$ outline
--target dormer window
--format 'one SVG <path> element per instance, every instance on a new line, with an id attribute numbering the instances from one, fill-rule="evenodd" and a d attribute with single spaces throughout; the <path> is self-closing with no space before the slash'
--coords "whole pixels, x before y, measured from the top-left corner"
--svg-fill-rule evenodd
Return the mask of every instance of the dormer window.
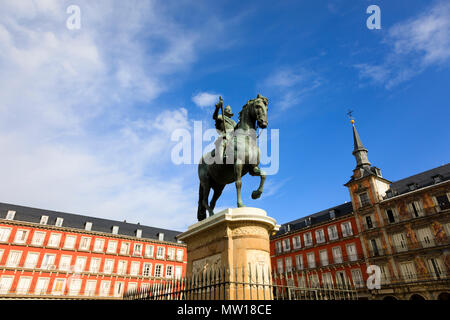
<path id="1" fill-rule="evenodd" d="M 141 238 L 142 236 L 142 230 L 141 229 L 137 229 L 136 232 L 136 236 L 137 238 Z"/>
<path id="2" fill-rule="evenodd" d="M 7 212 L 6 219 L 7 220 L 14 220 L 15 214 L 17 212 L 10 210 Z"/>
<path id="3" fill-rule="evenodd" d="M 329 211 L 330 218 L 331 220 L 335 219 L 335 210 L 334 209 Z"/>
<path id="4" fill-rule="evenodd" d="M 55 226 L 60 227 L 62 226 L 64 218 L 63 220 L 63 218 L 57 217 L 55 224 Z"/>
<path id="5" fill-rule="evenodd" d="M 42 225 L 46 225 L 48 221 L 49 216 L 43 215 L 42 215 L 40 220 L 40 224 Z"/>
<path id="6" fill-rule="evenodd" d="M 158 233 L 158 237 L 159 241 L 164 241 L 164 233 Z"/>
<path id="7" fill-rule="evenodd" d="M 311 217 L 309 217 L 305 220 L 306 226 L 311 226 Z"/>
<path id="8" fill-rule="evenodd" d="M 119 228 L 118 226 L 113 226 L 112 229 L 112 234 L 118 234 Z"/>
<path id="9" fill-rule="evenodd" d="M 441 175 L 437 175 L 432 177 L 435 184 L 441 182 L 442 182 L 442 177 Z"/>
<path id="10" fill-rule="evenodd" d="M 393 193 L 391 189 L 390 189 L 386 191 L 386 197 L 389 198 L 393 196 Z"/>
<path id="11" fill-rule="evenodd" d="M 408 184 L 408 187 L 410 191 L 416 190 L 417 188 L 417 184 L 415 183 L 410 183 L 412 184 Z"/>
<path id="12" fill-rule="evenodd" d="M 87 231 L 91 231 L 92 229 L 92 222 L 86 222 L 85 225 L 85 230 Z"/>

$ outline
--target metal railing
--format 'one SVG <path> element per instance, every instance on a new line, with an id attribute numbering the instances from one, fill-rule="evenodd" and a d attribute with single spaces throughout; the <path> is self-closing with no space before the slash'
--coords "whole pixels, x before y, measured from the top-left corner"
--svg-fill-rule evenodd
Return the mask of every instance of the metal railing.
<path id="1" fill-rule="evenodd" d="M 349 284 L 336 286 L 329 286 L 313 283 L 305 277 L 303 281 L 295 281 L 293 276 L 301 274 L 292 272 L 288 274 L 271 273 L 269 269 L 250 265 L 248 267 L 232 268 L 211 268 L 202 272 L 186 277 L 156 282 L 147 288 L 140 288 L 126 292 L 123 298 L 127 300 L 250 300 L 312 300 L 357 299 L 357 293 L 355 287 Z M 301 273 L 304 277 L 307 273 Z"/>

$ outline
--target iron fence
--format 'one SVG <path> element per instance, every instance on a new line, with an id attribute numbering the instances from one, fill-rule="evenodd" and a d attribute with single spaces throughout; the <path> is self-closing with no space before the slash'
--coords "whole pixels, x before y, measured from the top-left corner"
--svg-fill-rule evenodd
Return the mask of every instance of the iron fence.
<path id="1" fill-rule="evenodd" d="M 126 292 L 123 297 L 126 300 L 356 300 L 358 296 L 357 289 L 350 281 L 336 285 L 323 283 L 309 277 L 309 273 L 301 272 L 295 272 L 280 274 L 275 272 L 271 273 L 268 268 L 248 265 L 248 267 L 232 268 L 211 268 L 187 277 L 160 280 L 145 288 L 139 288 Z"/>

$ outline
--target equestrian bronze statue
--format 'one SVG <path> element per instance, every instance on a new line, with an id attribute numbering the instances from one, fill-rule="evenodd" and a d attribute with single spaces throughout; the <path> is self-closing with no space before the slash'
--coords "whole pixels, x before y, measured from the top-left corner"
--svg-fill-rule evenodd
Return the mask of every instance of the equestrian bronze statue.
<path id="1" fill-rule="evenodd" d="M 197 216 L 199 221 L 206 219 L 206 210 L 212 217 L 215 205 L 223 190 L 226 185 L 234 182 L 236 187 L 237 195 L 237 207 L 244 207 L 241 196 L 241 177 L 248 173 L 253 176 L 260 176 L 260 183 L 258 189 L 252 192 L 252 198 L 256 199 L 260 197 L 263 191 L 264 184 L 266 177 L 265 173 L 259 168 L 260 156 L 260 150 L 257 144 L 257 137 L 256 133 L 257 127 L 262 129 L 266 128 L 268 123 L 267 114 L 268 99 L 258 94 L 256 99 L 249 100 L 239 113 L 239 122 L 236 124 L 232 118 L 233 114 L 229 105 L 223 111 L 223 102 L 221 96 L 213 115 L 219 135 L 215 143 L 216 148 L 210 152 L 202 156 L 198 166 L 198 173 L 200 181 L 198 208 Z M 213 192 L 212 200 L 208 203 L 209 195 L 212 188 Z M 219 115 L 219 108 L 223 113 Z"/>

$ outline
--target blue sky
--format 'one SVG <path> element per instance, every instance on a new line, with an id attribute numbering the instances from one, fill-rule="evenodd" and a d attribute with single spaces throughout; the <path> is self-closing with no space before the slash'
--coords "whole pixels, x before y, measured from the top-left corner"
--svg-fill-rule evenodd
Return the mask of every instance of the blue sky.
<path id="1" fill-rule="evenodd" d="M 174 143 L 170 138 L 174 129 L 183 128 L 192 132 L 194 121 L 203 121 L 203 128 L 213 128 L 212 115 L 216 96 L 221 95 L 236 115 L 245 102 L 260 93 L 269 98 L 269 129 L 280 129 L 280 167 L 277 174 L 268 177 L 265 192 L 258 201 L 251 200 L 250 194 L 260 181 L 247 175 L 243 181 L 243 200 L 246 205 L 263 208 L 281 224 L 350 200 L 344 185 L 354 169 L 352 133 L 346 110 L 352 109 L 361 138 L 368 149 L 370 162 L 381 169 L 384 177 L 394 181 L 449 162 L 450 155 L 448 121 L 449 117 L 450 7 L 446 1 L 66 1 L 0 1 L 0 166 L 0 201 L 182 230 L 196 221 L 198 182 L 196 165 L 173 165 L 170 156 Z M 368 30 L 366 8 L 373 3 L 381 8 L 381 30 Z M 68 5 L 78 5 L 81 11 L 81 30 L 66 29 Z M 229 185 L 216 206 L 222 208 L 235 206 L 235 186 Z"/>

